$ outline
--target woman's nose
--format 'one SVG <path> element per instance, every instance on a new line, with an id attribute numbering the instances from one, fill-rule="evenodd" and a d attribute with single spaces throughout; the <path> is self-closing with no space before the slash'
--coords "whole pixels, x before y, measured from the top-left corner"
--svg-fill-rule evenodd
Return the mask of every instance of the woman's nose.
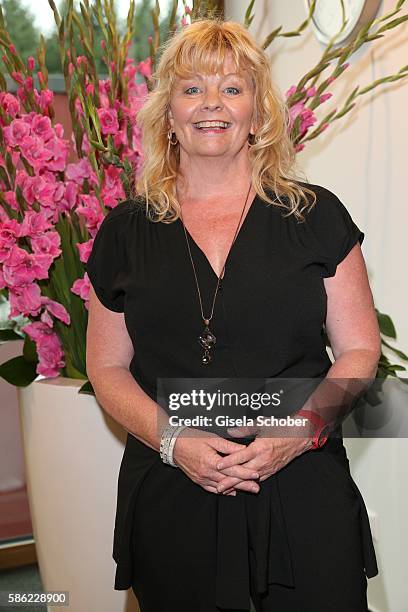
<path id="1" fill-rule="evenodd" d="M 207 108 L 211 109 L 220 108 L 222 105 L 218 92 L 208 92 L 204 97 L 203 104 L 203 108 Z"/>

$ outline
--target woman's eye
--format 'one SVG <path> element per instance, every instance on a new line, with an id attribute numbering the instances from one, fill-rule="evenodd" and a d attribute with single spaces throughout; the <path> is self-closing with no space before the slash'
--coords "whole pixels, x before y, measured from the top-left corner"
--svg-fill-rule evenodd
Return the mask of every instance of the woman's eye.
<path id="1" fill-rule="evenodd" d="M 195 86 L 193 86 L 189 88 L 184 92 L 187 93 L 192 90 L 197 89 L 199 88 Z M 228 90 L 232 89 L 239 93 L 239 89 L 235 87 L 230 86 L 225 89 Z"/>

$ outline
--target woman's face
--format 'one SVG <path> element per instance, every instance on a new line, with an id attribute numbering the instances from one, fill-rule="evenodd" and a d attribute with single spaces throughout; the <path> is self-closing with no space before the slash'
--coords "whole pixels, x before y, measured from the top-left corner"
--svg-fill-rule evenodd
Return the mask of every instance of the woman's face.
<path id="1" fill-rule="evenodd" d="M 172 131 L 176 133 L 182 152 L 192 156 L 212 156 L 233 155 L 246 145 L 249 133 L 255 133 L 255 128 L 252 122 L 255 102 L 254 98 L 255 92 L 249 71 L 242 71 L 238 74 L 235 73 L 233 61 L 229 53 L 223 65 L 223 74 L 210 75 L 196 74 L 191 78 L 185 79 L 176 78 L 170 101 L 169 116 Z M 229 123 L 227 128 L 200 129 L 195 124 L 199 122 L 216 120 Z"/>

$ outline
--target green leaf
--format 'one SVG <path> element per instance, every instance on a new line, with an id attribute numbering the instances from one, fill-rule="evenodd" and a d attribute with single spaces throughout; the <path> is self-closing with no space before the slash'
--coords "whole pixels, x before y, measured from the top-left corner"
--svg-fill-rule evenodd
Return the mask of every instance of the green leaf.
<path id="1" fill-rule="evenodd" d="M 251 1 L 246 10 L 244 18 L 244 23 L 247 24 L 251 16 L 251 15 L 255 0 L 251 0 Z"/>
<path id="2" fill-rule="evenodd" d="M 382 344 L 383 344 L 391 350 L 399 357 L 403 360 L 408 361 L 408 357 L 406 354 L 399 350 L 395 348 L 388 343 L 384 340 L 382 338 Z"/>
<path id="3" fill-rule="evenodd" d="M 23 349 L 23 353 L 24 359 L 28 362 L 36 364 L 38 363 L 38 356 L 35 343 L 27 334 L 24 341 Z"/>
<path id="4" fill-rule="evenodd" d="M 26 360 L 23 356 L 17 356 L 0 365 L 0 376 L 6 380 L 9 383 L 15 386 L 23 387 L 27 386 L 36 379 L 37 375 L 36 368 L 37 364 Z"/>
<path id="5" fill-rule="evenodd" d="M 396 340 L 396 331 L 393 323 L 391 319 L 388 315 L 381 313 L 376 309 L 377 314 L 377 318 L 380 330 L 381 333 Z"/>
<path id="6" fill-rule="evenodd" d="M 78 392 L 79 393 L 81 393 L 95 395 L 94 389 L 93 389 L 92 385 L 89 380 L 83 385 L 82 385 Z"/>
<path id="7" fill-rule="evenodd" d="M 23 339 L 21 335 L 17 334 L 13 329 L 1 329 L 0 332 L 0 342 L 3 342 L 17 340 L 21 340 Z"/>

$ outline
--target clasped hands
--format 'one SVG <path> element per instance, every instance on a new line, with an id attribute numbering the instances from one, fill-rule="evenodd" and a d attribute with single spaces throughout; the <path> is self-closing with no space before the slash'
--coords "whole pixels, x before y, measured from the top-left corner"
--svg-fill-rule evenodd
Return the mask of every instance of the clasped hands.
<path id="1" fill-rule="evenodd" d="M 217 493 L 234 494 L 235 488 L 241 488 L 242 481 L 250 484 L 244 489 L 256 493 L 260 488 L 256 481 L 262 482 L 280 470 L 297 456 L 308 450 L 311 446 L 311 438 L 303 434 L 293 437 L 294 429 L 290 429 L 290 438 L 288 428 L 280 427 L 278 434 L 271 435 L 271 427 L 234 427 L 227 430 L 229 435 L 233 437 L 246 437 L 256 435 L 255 439 L 250 443 L 224 457 L 217 464 L 217 470 L 226 475 L 217 485 Z M 236 466 L 247 470 L 247 475 L 242 478 L 236 476 L 230 473 Z"/>
<path id="2" fill-rule="evenodd" d="M 177 438 L 173 455 L 176 465 L 182 469 L 188 477 L 209 492 L 236 495 L 237 489 L 257 493 L 260 488 L 259 484 L 281 469 L 296 457 L 310 448 L 312 444 L 312 435 L 303 428 L 273 427 L 273 433 L 270 427 L 245 426 L 228 428 L 228 436 L 240 438 L 256 436 L 254 440 L 246 446 L 220 436 L 192 428 L 188 428 Z"/>

